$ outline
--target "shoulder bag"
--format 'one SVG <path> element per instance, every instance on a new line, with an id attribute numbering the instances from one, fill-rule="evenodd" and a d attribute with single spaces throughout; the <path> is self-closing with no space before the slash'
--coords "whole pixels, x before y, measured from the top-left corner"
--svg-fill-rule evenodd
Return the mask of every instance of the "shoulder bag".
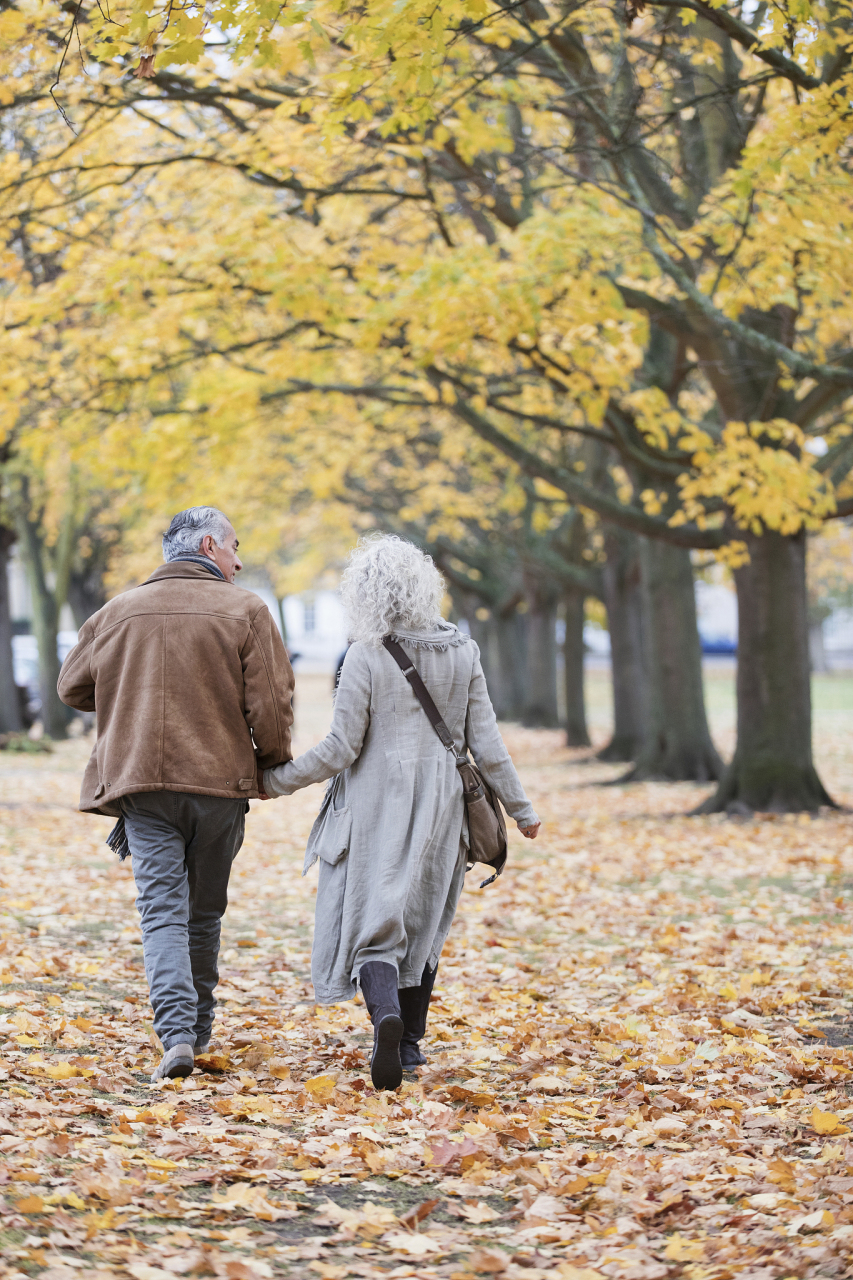
<path id="1" fill-rule="evenodd" d="M 384 646 L 397 663 L 446 750 L 453 754 L 462 782 L 469 837 L 469 857 L 471 864 L 478 863 L 490 865 L 495 873 L 481 884 L 481 888 L 493 882 L 503 871 L 507 858 L 507 836 L 505 820 L 497 798 L 477 767 L 465 753 L 458 753 L 450 730 L 441 716 L 419 673 L 401 645 L 387 635 L 383 640 Z"/>

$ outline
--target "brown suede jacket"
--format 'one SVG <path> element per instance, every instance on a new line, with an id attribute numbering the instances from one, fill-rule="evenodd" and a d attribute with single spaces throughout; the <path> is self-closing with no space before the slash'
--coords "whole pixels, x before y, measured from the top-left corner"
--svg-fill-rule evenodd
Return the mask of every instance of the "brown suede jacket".
<path id="1" fill-rule="evenodd" d="M 282 639 L 265 604 L 255 594 L 220 579 L 198 563 L 174 562 L 161 565 L 146 582 L 114 598 L 84 623 L 77 644 L 64 660 L 58 683 L 59 696 L 68 706 L 97 714 L 97 740 L 83 779 L 80 807 L 83 811 L 119 816 L 118 798 L 129 793 L 165 790 L 245 799 L 257 797 L 257 768 L 266 769 L 290 760 L 293 675 Z"/>

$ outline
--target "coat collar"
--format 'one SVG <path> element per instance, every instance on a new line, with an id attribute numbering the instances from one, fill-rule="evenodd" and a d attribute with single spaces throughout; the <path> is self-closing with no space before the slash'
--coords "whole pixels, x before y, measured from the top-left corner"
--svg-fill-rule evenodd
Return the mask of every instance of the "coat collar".
<path id="1" fill-rule="evenodd" d="M 433 629 L 416 631 L 398 627 L 392 630 L 392 637 L 412 648 L 419 649 L 444 651 L 450 647 L 454 647 L 467 643 L 469 638 L 467 634 L 463 633 L 453 624 L 442 618 Z"/>
<path id="2" fill-rule="evenodd" d="M 208 582 L 219 583 L 224 580 L 209 571 L 202 565 L 187 561 L 174 561 L 164 563 L 158 567 L 142 585 L 172 578 L 177 578 Z"/>

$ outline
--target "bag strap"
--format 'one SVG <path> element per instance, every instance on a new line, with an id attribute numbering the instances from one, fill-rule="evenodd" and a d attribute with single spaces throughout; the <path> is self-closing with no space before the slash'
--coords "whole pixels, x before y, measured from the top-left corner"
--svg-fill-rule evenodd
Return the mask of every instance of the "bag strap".
<path id="1" fill-rule="evenodd" d="M 458 755 L 452 734 L 439 712 L 419 673 L 400 644 L 389 636 L 385 636 L 382 643 L 397 663 L 421 705 L 446 750 L 453 753 L 458 762 L 467 762 L 467 758 Z"/>

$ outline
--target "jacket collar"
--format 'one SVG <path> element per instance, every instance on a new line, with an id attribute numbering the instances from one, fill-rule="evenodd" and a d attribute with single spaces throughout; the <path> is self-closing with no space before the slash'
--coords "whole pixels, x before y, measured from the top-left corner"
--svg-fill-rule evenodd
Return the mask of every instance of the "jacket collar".
<path id="1" fill-rule="evenodd" d="M 172 578 L 177 578 L 216 583 L 223 582 L 221 578 L 207 570 L 203 565 L 187 561 L 171 561 L 159 566 L 142 585 Z"/>

